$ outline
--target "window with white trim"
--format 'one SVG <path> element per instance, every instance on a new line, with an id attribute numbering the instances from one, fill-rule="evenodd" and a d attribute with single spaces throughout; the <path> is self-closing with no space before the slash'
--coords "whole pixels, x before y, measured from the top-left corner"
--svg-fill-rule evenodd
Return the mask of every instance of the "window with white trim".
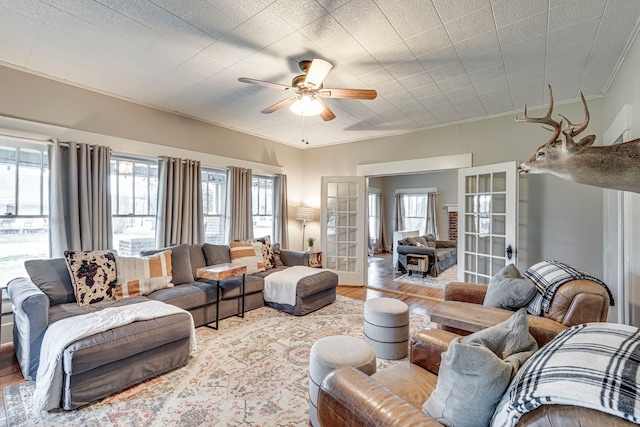
<path id="1" fill-rule="evenodd" d="M 406 230 L 419 230 L 424 231 L 426 227 L 426 218 L 428 195 L 426 194 L 403 194 L 402 201 L 404 208 L 404 222 Z"/>
<path id="2" fill-rule="evenodd" d="M 213 244 L 225 244 L 225 223 L 227 176 L 227 171 L 223 169 L 216 169 L 203 167 L 201 173 L 205 234 L 205 242 Z"/>
<path id="3" fill-rule="evenodd" d="M 262 237 L 268 235 L 273 237 L 274 233 L 274 177 L 263 175 L 253 175 L 252 180 L 252 198 L 253 220 L 253 229 L 254 237 Z"/>
<path id="4" fill-rule="evenodd" d="M 0 262 L 1 282 L 5 283 L 14 278 L 27 276 L 24 266 L 24 260 L 49 257 L 49 168 L 46 144 L 16 141 L 3 141 L 0 147 L 0 204 Z"/>
<path id="5" fill-rule="evenodd" d="M 137 256 L 141 250 L 155 249 L 155 233 L 158 189 L 158 163 L 156 159 L 132 157 L 112 153 L 111 160 L 111 180 L 113 243 L 120 256 Z"/>

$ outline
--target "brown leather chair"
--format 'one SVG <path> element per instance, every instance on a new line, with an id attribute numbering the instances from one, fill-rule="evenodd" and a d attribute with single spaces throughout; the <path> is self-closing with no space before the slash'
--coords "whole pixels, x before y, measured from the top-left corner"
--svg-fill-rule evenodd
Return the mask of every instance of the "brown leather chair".
<path id="1" fill-rule="evenodd" d="M 446 351 L 450 341 L 458 335 L 438 329 L 425 329 L 418 332 L 412 337 L 410 362 L 402 362 L 381 370 L 370 377 L 353 368 L 348 367 L 336 369 L 326 377 L 321 386 L 318 399 L 318 412 L 320 424 L 325 427 L 379 426 L 417 426 L 434 427 L 443 425 L 422 412 L 422 406 L 435 388 L 442 352 Z M 618 427 L 636 425 L 631 422 L 596 410 L 566 405 L 544 405 L 522 416 L 517 426 L 556 427 L 578 426 L 583 427 L 598 427 L 605 426 Z"/>
<path id="2" fill-rule="evenodd" d="M 606 322 L 610 301 L 609 296 L 605 288 L 598 284 L 589 280 L 578 279 L 570 281 L 560 286 L 552 299 L 548 313 L 544 313 L 540 316 L 528 315 L 530 331 L 540 346 L 544 345 L 560 332 L 568 327 L 579 324 L 591 322 Z M 431 313 L 431 320 L 440 324 L 442 329 L 462 335 L 466 335 L 501 322 L 505 320 L 512 315 L 512 311 L 482 306 L 488 286 L 467 283 L 453 282 L 446 285 L 444 295 L 444 302 L 433 309 Z"/>

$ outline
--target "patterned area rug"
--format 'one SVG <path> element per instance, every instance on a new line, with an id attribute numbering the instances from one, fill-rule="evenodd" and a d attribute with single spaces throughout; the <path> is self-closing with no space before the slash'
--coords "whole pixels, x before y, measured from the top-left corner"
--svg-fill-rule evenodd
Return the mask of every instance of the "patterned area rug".
<path id="1" fill-rule="evenodd" d="M 79 410 L 59 413 L 48 413 L 35 410 L 32 404 L 33 384 L 25 383 L 5 387 L 4 392 L 6 413 L 9 426 L 169 426 L 308 426 L 308 362 L 311 345 L 320 338 L 332 335 L 363 336 L 363 301 L 338 296 L 338 301 L 304 317 L 296 317 L 265 307 L 248 312 L 244 319 L 236 317 L 222 320 L 218 331 L 203 327 L 197 329 L 198 352 L 194 353 L 186 366 L 136 386 Z M 427 316 L 411 315 L 411 333 L 430 324 Z M 378 369 L 397 362 L 378 359 Z"/>
<path id="2" fill-rule="evenodd" d="M 419 273 L 413 273 L 410 277 L 407 273 L 394 279 L 395 281 L 436 288 L 444 288 L 447 283 L 453 282 L 457 281 L 457 266 L 455 265 L 440 274 L 439 276 L 435 277 L 428 275 L 424 277 Z"/>

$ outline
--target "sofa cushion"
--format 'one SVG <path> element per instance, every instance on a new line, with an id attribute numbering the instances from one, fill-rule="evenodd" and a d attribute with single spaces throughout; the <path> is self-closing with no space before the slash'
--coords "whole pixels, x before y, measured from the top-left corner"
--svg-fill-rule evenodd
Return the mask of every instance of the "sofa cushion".
<path id="1" fill-rule="evenodd" d="M 494 412 L 507 387 L 519 368 L 537 349 L 537 344 L 529 332 L 527 318 L 525 309 L 521 309 L 506 321 L 468 336 L 455 338 L 442 356 L 436 388 L 423 406 L 423 411 L 436 420 L 445 425 L 454 425 L 458 427 L 470 427 L 489 425 Z"/>
<path id="2" fill-rule="evenodd" d="M 28 260 L 24 262 L 25 268 L 32 282 L 43 292 L 47 295 L 50 301 L 50 305 L 54 305 L 75 302 L 75 296 L 73 286 L 65 258 L 55 258 L 53 259 L 40 259 Z"/>
<path id="3" fill-rule="evenodd" d="M 231 264 L 235 266 L 247 266 L 247 274 L 252 274 L 265 269 L 262 257 L 262 243 L 260 242 L 249 243 L 235 242 L 230 242 Z"/>
<path id="4" fill-rule="evenodd" d="M 207 266 L 207 264 L 204 253 L 203 244 L 193 244 L 189 246 L 190 259 L 192 271 L 192 273 L 194 280 L 197 276 L 197 269 L 203 267 Z"/>
<path id="5" fill-rule="evenodd" d="M 115 296 L 117 300 L 135 296 L 146 295 L 156 290 L 173 287 L 171 272 L 172 272 L 172 250 L 166 250 L 153 255 L 141 257 L 124 257 L 116 256 L 116 262 L 118 282 Z"/>
<path id="6" fill-rule="evenodd" d="M 535 284 L 529 278 L 523 278 L 514 264 L 509 264 L 503 268 L 490 279 L 483 304 L 485 306 L 505 309 L 514 311 L 527 305 L 536 294 L 537 290 Z"/>
<path id="7" fill-rule="evenodd" d="M 231 259 L 229 246 L 225 245 L 215 245 L 206 243 L 202 245 L 207 267 L 208 266 L 229 263 L 231 262 Z"/>
<path id="8" fill-rule="evenodd" d="M 64 253 L 73 285 L 75 297 L 77 304 L 81 306 L 106 300 L 115 299 L 115 292 L 117 281 L 117 277 L 115 255 L 109 251 L 91 251 L 87 252 L 79 251 L 65 251 Z"/>
<path id="9" fill-rule="evenodd" d="M 150 293 L 147 297 L 151 299 L 160 301 L 171 304 L 183 309 L 188 310 L 207 305 L 215 304 L 216 298 L 216 286 L 207 283 L 195 282 L 192 284 L 184 284 L 170 288 L 161 289 Z"/>

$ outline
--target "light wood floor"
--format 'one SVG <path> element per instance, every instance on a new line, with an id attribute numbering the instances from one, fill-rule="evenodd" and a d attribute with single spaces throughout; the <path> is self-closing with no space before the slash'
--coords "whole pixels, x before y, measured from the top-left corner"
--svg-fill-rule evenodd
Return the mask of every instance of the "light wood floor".
<path id="1" fill-rule="evenodd" d="M 431 288 L 392 281 L 401 274 L 393 271 L 391 254 L 382 254 L 369 258 L 368 286 L 339 286 L 337 292 L 341 295 L 364 301 L 371 298 L 382 297 L 397 298 L 408 304 L 412 313 L 428 315 L 432 308 L 442 301 L 444 292 L 440 289 Z M 0 346 L 0 384 L 1 388 L 24 381 L 15 357 L 13 345 Z M 8 426 L 4 410 L 4 395 L 0 393 L 0 427 Z"/>

